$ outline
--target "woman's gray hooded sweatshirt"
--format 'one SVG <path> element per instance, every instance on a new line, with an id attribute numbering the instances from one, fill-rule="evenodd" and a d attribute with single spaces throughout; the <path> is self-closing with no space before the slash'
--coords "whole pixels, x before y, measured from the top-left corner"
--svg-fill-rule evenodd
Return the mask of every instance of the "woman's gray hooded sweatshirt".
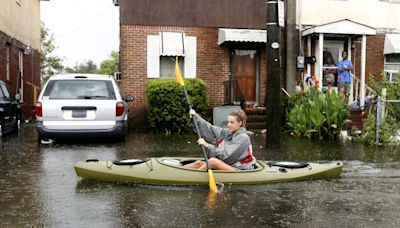
<path id="1" fill-rule="evenodd" d="M 198 115 L 196 114 L 192 119 L 197 122 L 201 135 L 209 144 L 207 149 L 208 157 L 215 157 L 236 168 L 244 170 L 253 169 L 253 165 L 257 162 L 253 155 L 252 146 L 250 136 L 253 136 L 253 133 L 249 131 L 242 127 L 236 132 L 232 134 L 228 128 L 224 128 L 213 125 L 208 122 Z"/>

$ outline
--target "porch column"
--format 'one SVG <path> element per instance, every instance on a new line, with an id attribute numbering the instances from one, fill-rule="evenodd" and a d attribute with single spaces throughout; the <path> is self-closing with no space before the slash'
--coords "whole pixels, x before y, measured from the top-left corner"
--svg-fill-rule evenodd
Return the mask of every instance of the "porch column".
<path id="1" fill-rule="evenodd" d="M 352 58 L 352 54 L 351 56 L 352 52 L 351 47 L 352 39 L 349 35 L 348 40 L 347 50 L 348 54 L 348 58 L 351 62 Z"/>
<path id="2" fill-rule="evenodd" d="M 352 59 L 352 53 L 351 46 L 352 40 L 350 36 L 348 36 L 348 43 L 347 41 L 348 45 L 347 46 L 348 58 L 351 62 Z M 349 103 L 353 102 L 354 98 L 354 79 L 351 79 L 350 92 L 349 99 Z M 354 64 L 355 64 L 353 61 L 353 70 L 354 68 Z"/>
<path id="3" fill-rule="evenodd" d="M 362 36 L 361 55 L 361 72 L 360 79 L 361 83 L 360 94 L 360 106 L 363 107 L 365 103 L 365 76 L 366 58 L 366 35 L 364 35 Z"/>
<path id="4" fill-rule="evenodd" d="M 312 52 L 311 47 L 311 35 L 308 35 L 307 38 L 307 56 L 309 57 L 312 55 L 311 52 L 312 54 L 311 50 Z M 311 65 L 309 62 L 307 65 L 307 75 L 310 76 L 311 76 Z"/>
<path id="5" fill-rule="evenodd" d="M 319 35 L 319 49 L 317 62 L 318 64 L 318 72 L 315 73 L 319 73 L 317 75 L 319 82 L 319 87 L 321 90 L 322 86 L 323 66 L 323 51 L 324 45 L 323 47 L 324 41 L 324 35 L 325 34 L 321 33 Z"/>

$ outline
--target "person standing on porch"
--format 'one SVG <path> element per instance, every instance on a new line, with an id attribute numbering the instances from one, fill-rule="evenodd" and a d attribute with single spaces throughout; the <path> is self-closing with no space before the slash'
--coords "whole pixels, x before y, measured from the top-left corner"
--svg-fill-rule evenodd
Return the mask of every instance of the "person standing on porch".
<path id="1" fill-rule="evenodd" d="M 337 68 L 338 72 L 338 88 L 339 94 L 344 95 L 347 99 L 350 94 L 351 76 L 351 71 L 353 70 L 353 66 L 352 61 L 348 59 L 348 55 L 347 51 L 343 51 L 342 54 L 342 59 L 339 63 Z"/>

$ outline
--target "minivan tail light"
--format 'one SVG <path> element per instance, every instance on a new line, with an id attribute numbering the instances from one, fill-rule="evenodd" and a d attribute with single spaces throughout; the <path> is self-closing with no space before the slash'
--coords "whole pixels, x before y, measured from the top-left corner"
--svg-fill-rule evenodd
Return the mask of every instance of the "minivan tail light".
<path id="1" fill-rule="evenodd" d="M 117 102 L 116 105 L 116 115 L 117 117 L 123 115 L 124 113 L 124 108 L 125 108 L 123 103 L 121 102 Z"/>
<path id="2" fill-rule="evenodd" d="M 42 105 L 40 102 L 37 102 L 35 106 L 35 112 L 37 117 L 41 117 L 43 116 Z"/>

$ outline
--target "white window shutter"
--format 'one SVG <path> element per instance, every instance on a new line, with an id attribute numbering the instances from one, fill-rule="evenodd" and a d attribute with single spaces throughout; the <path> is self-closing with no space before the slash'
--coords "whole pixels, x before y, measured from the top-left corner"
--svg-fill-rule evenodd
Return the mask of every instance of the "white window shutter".
<path id="1" fill-rule="evenodd" d="M 159 44 L 160 46 L 159 36 L 157 35 L 150 35 L 148 36 L 147 37 L 147 77 L 150 78 L 159 78 L 160 76 L 160 50 Z"/>
<path id="2" fill-rule="evenodd" d="M 184 68 L 184 77 L 187 78 L 195 78 L 196 76 L 196 67 L 197 45 L 197 39 L 196 37 L 186 36 L 185 45 L 186 45 L 185 49 Z"/>

